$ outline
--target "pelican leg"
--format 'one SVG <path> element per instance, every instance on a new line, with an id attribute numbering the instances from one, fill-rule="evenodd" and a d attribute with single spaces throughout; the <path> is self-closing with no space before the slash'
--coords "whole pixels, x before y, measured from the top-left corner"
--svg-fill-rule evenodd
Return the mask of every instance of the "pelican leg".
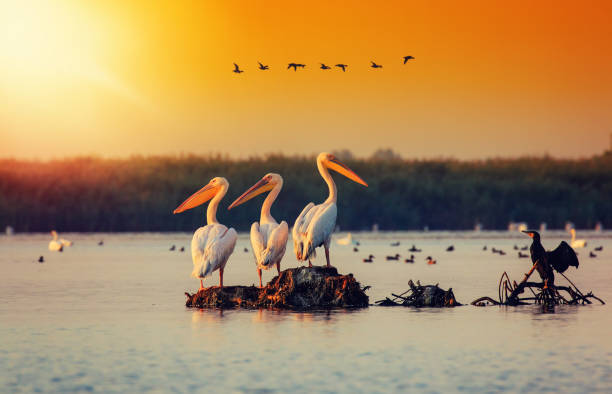
<path id="1" fill-rule="evenodd" d="M 259 278 L 259 288 L 260 288 L 264 287 L 262 285 L 262 271 L 261 269 L 257 269 L 258 274 Z"/>
<path id="2" fill-rule="evenodd" d="M 200 278 L 200 286 L 199 291 L 204 289 L 203 282 L 202 278 L 201 280 Z"/>
<path id="3" fill-rule="evenodd" d="M 328 267 L 332 266 L 330 265 L 329 248 L 327 245 L 324 246 L 326 258 L 327 263 L 327 267 Z"/>
<path id="4" fill-rule="evenodd" d="M 220 282 L 219 285 L 220 288 L 223 288 L 223 277 L 224 269 L 223 267 L 219 269 Z"/>
<path id="5" fill-rule="evenodd" d="M 277 262 L 276 264 L 278 275 L 280 275 L 280 262 Z"/>

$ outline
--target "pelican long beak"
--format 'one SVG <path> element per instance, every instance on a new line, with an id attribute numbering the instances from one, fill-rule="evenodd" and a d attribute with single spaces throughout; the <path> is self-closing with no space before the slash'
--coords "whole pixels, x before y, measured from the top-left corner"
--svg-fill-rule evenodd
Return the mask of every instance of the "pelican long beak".
<path id="1" fill-rule="evenodd" d="M 180 213 L 198 206 L 208 201 L 214 197 L 217 193 L 220 187 L 221 186 L 214 186 L 209 183 L 198 191 L 185 200 L 182 204 L 173 211 L 174 214 Z"/>
<path id="2" fill-rule="evenodd" d="M 265 192 L 272 190 L 275 184 L 269 182 L 267 179 L 263 178 L 251 187 L 246 191 L 231 204 L 228 208 L 228 210 L 233 208 L 246 202 L 256 196 Z"/>
<path id="3" fill-rule="evenodd" d="M 368 184 L 364 181 L 354 172 L 351 169 L 334 157 L 333 159 L 328 160 L 327 167 L 343 175 L 357 183 L 361 184 L 368 187 Z"/>

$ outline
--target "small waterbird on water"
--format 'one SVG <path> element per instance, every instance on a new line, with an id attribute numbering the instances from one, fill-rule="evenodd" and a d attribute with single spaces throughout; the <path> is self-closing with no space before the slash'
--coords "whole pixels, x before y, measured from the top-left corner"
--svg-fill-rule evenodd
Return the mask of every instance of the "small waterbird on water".
<path id="1" fill-rule="evenodd" d="M 591 258 L 593 258 L 597 257 L 597 255 L 591 251 L 589 254 L 590 259 Z"/>
<path id="2" fill-rule="evenodd" d="M 399 260 L 400 255 L 398 254 L 397 254 L 393 256 L 386 256 L 386 260 L 389 261 L 395 261 Z"/>
<path id="3" fill-rule="evenodd" d="M 407 263 L 414 263 L 414 255 L 411 254 L 410 258 L 405 259 L 404 262 Z"/>
<path id="4" fill-rule="evenodd" d="M 256 196 L 265 192 L 269 192 L 262 205 L 259 222 L 254 222 L 251 227 L 250 238 L 255 260 L 257 271 L 259 278 L 259 287 L 262 288 L 262 269 L 268 270 L 275 265 L 280 276 L 280 263 L 285 253 L 289 230 L 286 221 L 283 221 L 279 224 L 270 213 L 272 205 L 281 191 L 283 184 L 283 179 L 279 174 L 269 173 L 247 190 L 228 207 L 229 210 L 246 202 Z"/>
<path id="5" fill-rule="evenodd" d="M 184 252 L 185 251 L 185 247 L 183 245 L 180 249 L 180 252 Z"/>
<path id="6" fill-rule="evenodd" d="M 364 264 L 365 263 L 369 263 L 373 262 L 374 256 L 370 254 L 367 258 L 363 259 Z"/>
<path id="7" fill-rule="evenodd" d="M 184 201 L 184 202 L 172 212 L 176 214 L 196 207 L 210 201 L 207 208 L 206 215 L 207 224 L 197 229 L 194 234 L 191 245 L 193 263 L 194 267 L 191 276 L 200 279 L 200 291 L 203 287 L 203 279 L 211 275 L 214 271 L 219 270 L 219 287 L 223 288 L 223 274 L 225 266 L 231 254 L 233 253 L 237 238 L 237 232 L 232 228 L 228 228 L 218 222 L 216 216 L 218 205 L 227 192 L 230 183 L 223 177 L 214 177 L 210 182 Z"/>
<path id="8" fill-rule="evenodd" d="M 587 246 L 587 244 L 586 240 L 580 239 L 576 239 L 576 232 L 574 228 L 571 228 L 570 231 L 571 235 L 571 239 L 570 246 L 575 249 L 578 248 L 583 248 Z"/>
<path id="9" fill-rule="evenodd" d="M 449 245 L 451 246 L 447 247 L 446 251 L 449 252 L 455 251 L 454 250 L 454 245 Z"/>
<path id="10" fill-rule="evenodd" d="M 482 250 L 485 251 L 487 250 L 487 246 L 485 244 L 485 247 L 484 245 Z"/>
<path id="11" fill-rule="evenodd" d="M 594 251 L 601 251 L 603 250 L 603 246 L 599 246 L 599 247 L 594 248 Z"/>
<path id="12" fill-rule="evenodd" d="M 102 240 L 101 239 L 98 243 L 98 246 L 103 246 L 104 245 L 104 241 Z"/>
<path id="13" fill-rule="evenodd" d="M 349 168 L 338 160 L 334 155 L 324 152 L 318 155 L 317 160 L 317 167 L 321 176 L 327 184 L 329 191 L 329 196 L 323 203 L 316 205 L 311 202 L 305 207 L 296 220 L 292 232 L 294 243 L 294 251 L 296 256 L 299 261 L 308 261 L 311 267 L 311 259 L 316 256 L 316 247 L 324 246 L 327 262 L 327 266 L 330 266 L 329 250 L 331 242 L 331 235 L 336 225 L 337 211 L 337 188 L 329 171 L 329 169 L 333 170 L 362 185 L 369 186 L 360 177 Z"/>
<path id="14" fill-rule="evenodd" d="M 62 242 L 58 239 L 58 234 L 55 230 L 51 230 L 51 234 L 53 238 L 49 243 L 47 248 L 51 251 L 57 251 L 62 252 L 63 250 L 63 246 Z"/>
<path id="15" fill-rule="evenodd" d="M 524 254 L 520 251 L 518 251 L 518 258 L 527 258 L 530 256 L 526 254 Z"/>
<path id="16" fill-rule="evenodd" d="M 39 263 L 44 263 L 44 257 L 41 255 L 38 260 Z"/>
<path id="17" fill-rule="evenodd" d="M 407 251 L 412 252 L 421 252 L 421 249 L 419 249 L 413 244 L 411 248 Z"/>
<path id="18" fill-rule="evenodd" d="M 437 263 L 435 259 L 434 261 L 431 256 L 427 256 L 427 258 L 425 259 L 427 262 L 427 264 L 432 265 Z"/>
<path id="19" fill-rule="evenodd" d="M 390 245 L 390 246 L 395 247 L 399 246 L 400 244 L 400 242 L 398 241 L 394 242 L 393 241 Z"/>
<path id="20" fill-rule="evenodd" d="M 357 252 L 360 250 L 356 247 L 353 247 L 353 252 Z"/>
<path id="21" fill-rule="evenodd" d="M 176 248 L 175 244 L 174 246 L 173 244 L 169 249 L 169 251 L 174 251 Z"/>

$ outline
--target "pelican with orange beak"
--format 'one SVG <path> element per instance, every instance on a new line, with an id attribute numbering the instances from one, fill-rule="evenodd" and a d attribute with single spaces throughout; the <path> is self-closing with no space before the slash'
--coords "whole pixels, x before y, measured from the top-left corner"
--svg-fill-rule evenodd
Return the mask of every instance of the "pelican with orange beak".
<path id="1" fill-rule="evenodd" d="M 206 185 L 183 202 L 179 207 L 174 210 L 174 214 L 180 213 L 198 206 L 210 201 L 207 210 L 207 225 L 197 229 L 194 234 L 191 245 L 192 257 L 194 268 L 191 276 L 200 279 L 200 290 L 204 289 L 203 279 L 211 275 L 214 271 L 219 270 L 219 287 L 223 288 L 223 272 L 228 259 L 233 252 L 237 238 L 237 232 L 232 228 L 228 228 L 217 221 L 216 214 L 219 203 L 227 192 L 229 185 L 228 181 L 222 177 L 215 177 Z"/>
<path id="2" fill-rule="evenodd" d="M 331 235 L 335 227 L 337 215 L 337 188 L 329 172 L 329 168 L 347 177 L 355 182 L 363 185 L 367 187 L 367 183 L 345 165 L 338 160 L 334 155 L 324 152 L 318 155 L 317 160 L 317 166 L 320 173 L 327 184 L 329 189 L 329 196 L 322 204 L 316 205 L 311 202 L 305 207 L 296 220 L 292 232 L 294 244 L 294 249 L 297 259 L 301 261 L 308 261 L 310 266 L 312 266 L 311 259 L 316 256 L 315 248 L 324 246 L 326 256 L 327 266 L 330 266 L 329 248 L 331 241 Z"/>
<path id="3" fill-rule="evenodd" d="M 260 221 L 252 224 L 250 235 L 251 243 L 256 263 L 259 280 L 259 286 L 262 287 L 262 269 L 268 270 L 275 265 L 280 275 L 280 263 L 285 253 L 288 236 L 288 225 L 284 220 L 279 224 L 270 213 L 271 207 L 281 190 L 283 185 L 283 180 L 280 175 L 273 173 L 269 173 L 245 192 L 229 206 L 228 210 L 244 203 L 262 193 L 269 192 L 262 205 L 260 217 Z"/>

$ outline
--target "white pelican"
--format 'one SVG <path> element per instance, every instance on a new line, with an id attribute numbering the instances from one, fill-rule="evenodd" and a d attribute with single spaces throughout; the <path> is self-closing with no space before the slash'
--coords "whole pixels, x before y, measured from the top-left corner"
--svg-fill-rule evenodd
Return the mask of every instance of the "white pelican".
<path id="1" fill-rule="evenodd" d="M 222 177 L 215 177 L 205 186 L 191 196 L 174 210 L 174 214 L 196 207 L 210 200 L 207 210 L 207 225 L 197 229 L 194 234 L 191 245 L 194 268 L 191 276 L 200 279 L 200 291 L 203 287 L 203 279 L 211 275 L 215 270 L 219 270 L 219 287 L 223 288 L 223 272 L 228 259 L 234 249 L 237 238 L 237 232 L 232 228 L 228 228 L 217 221 L 216 214 L 219 203 L 227 192 L 229 185 L 228 181 Z"/>
<path id="2" fill-rule="evenodd" d="M 331 154 L 323 152 L 318 155 L 317 160 L 317 166 L 320 173 L 327 184 L 329 189 L 329 196 L 322 204 L 316 205 L 311 202 L 305 207 L 296 220 L 292 232 L 294 244 L 294 249 L 297 259 L 301 261 L 308 261 L 311 267 L 311 258 L 316 256 L 315 249 L 323 244 L 326 254 L 327 266 L 330 266 L 329 251 L 332 231 L 335 227 L 337 212 L 337 188 L 328 170 L 331 169 L 366 187 L 369 186 L 361 178 Z"/>
<path id="3" fill-rule="evenodd" d="M 586 240 L 579 239 L 578 241 L 576 238 L 576 232 L 574 228 L 571 228 L 570 230 L 572 238 L 571 239 L 570 246 L 573 248 L 582 248 L 586 247 L 587 243 Z"/>
<path id="4" fill-rule="evenodd" d="M 285 253 L 288 236 L 288 224 L 284 220 L 279 224 L 272 216 L 270 212 L 271 207 L 281 190 L 283 185 L 283 180 L 280 175 L 273 173 L 269 173 L 245 192 L 229 206 L 228 210 L 242 204 L 256 196 L 265 192 L 270 191 L 262 205 L 259 222 L 254 222 L 251 227 L 250 237 L 253 252 L 256 262 L 260 289 L 262 286 L 262 269 L 268 270 L 275 265 L 280 275 L 280 263 Z"/>
<path id="5" fill-rule="evenodd" d="M 58 251 L 62 252 L 63 250 L 63 246 L 62 242 L 58 239 L 58 234 L 55 230 L 51 230 L 51 234 L 53 237 L 53 241 L 52 239 L 49 243 L 48 248 L 50 251 Z"/>

